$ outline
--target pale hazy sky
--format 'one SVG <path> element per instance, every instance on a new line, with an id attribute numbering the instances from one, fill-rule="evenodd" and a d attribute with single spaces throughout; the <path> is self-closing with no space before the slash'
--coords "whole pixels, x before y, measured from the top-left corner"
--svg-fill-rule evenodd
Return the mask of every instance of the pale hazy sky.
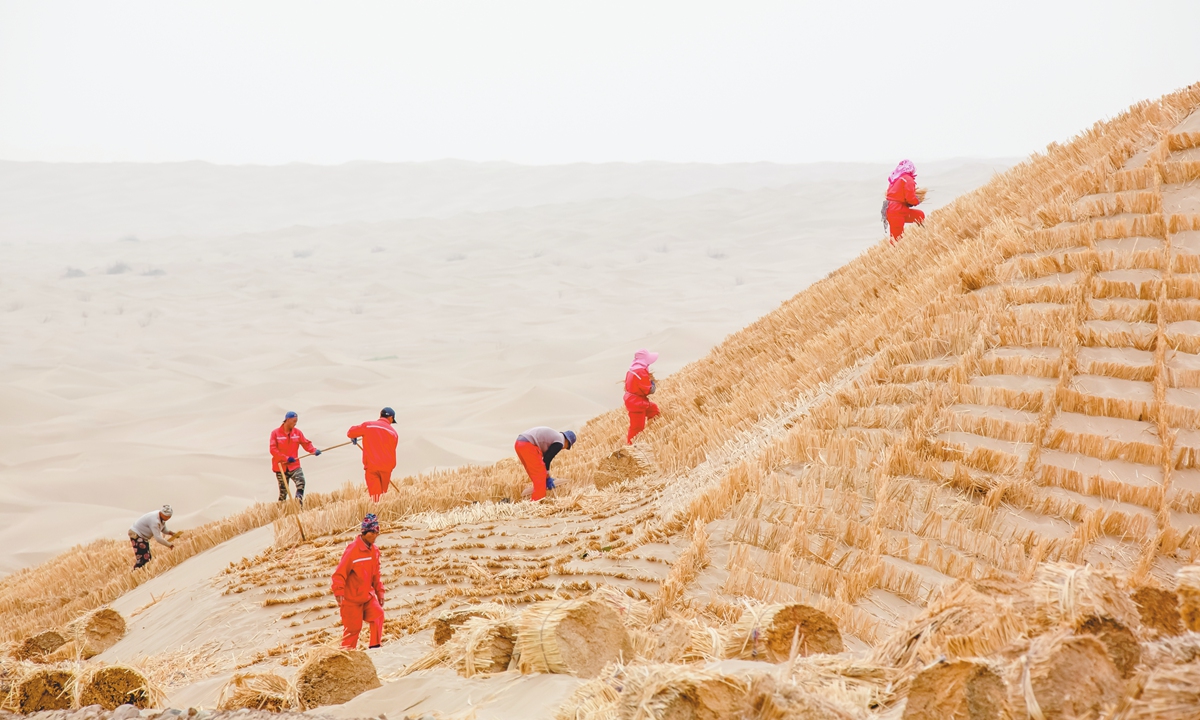
<path id="1" fill-rule="evenodd" d="M 1200 0 L 1107 2 L 850 2 L 684 2 L 554 1 L 300 2 L 69 2 L 0 0 L 0 159 L 64 161 L 160 161 L 197 159 L 222 163 L 401 161 L 452 158 L 542 163 L 581 161 L 893 161 L 902 156 L 928 159 L 958 156 L 1024 156 L 1135 103 L 1200 80 Z"/>

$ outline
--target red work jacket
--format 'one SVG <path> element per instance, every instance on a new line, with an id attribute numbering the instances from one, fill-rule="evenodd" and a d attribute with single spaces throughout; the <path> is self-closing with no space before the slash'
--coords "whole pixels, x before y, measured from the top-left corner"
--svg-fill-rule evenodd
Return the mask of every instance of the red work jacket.
<path id="1" fill-rule="evenodd" d="M 916 184 L 915 177 L 909 173 L 904 173 L 889 185 L 886 195 L 890 210 L 897 209 L 901 207 L 911 207 L 919 204 L 920 200 L 916 193 Z"/>
<path id="2" fill-rule="evenodd" d="M 331 589 L 334 595 L 344 597 L 347 602 L 356 603 L 366 603 L 373 594 L 382 606 L 384 599 L 384 588 L 381 581 L 380 564 L 380 552 L 376 543 L 368 547 L 365 541 L 359 535 L 346 549 L 332 577 Z"/>
<path id="3" fill-rule="evenodd" d="M 628 410 L 636 411 L 645 411 L 650 405 L 649 395 L 651 394 L 653 387 L 651 375 L 648 369 L 635 370 L 631 368 L 627 373 L 625 380 L 625 387 L 624 402 Z"/>
<path id="4" fill-rule="evenodd" d="M 398 434 L 390 422 L 382 418 L 351 427 L 347 433 L 348 438 L 364 438 L 362 457 L 364 469 L 390 471 L 396 466 L 396 449 L 398 442 Z"/>
<path id="5" fill-rule="evenodd" d="M 287 457 L 297 458 L 299 454 L 299 449 L 302 445 L 306 451 L 310 453 L 314 452 L 316 448 L 312 444 L 297 427 L 288 432 L 281 426 L 271 432 L 269 443 L 269 448 L 272 459 L 272 470 L 279 473 L 281 464 L 287 466 L 287 470 L 291 471 L 300 467 L 298 460 L 289 463 L 285 462 Z"/>

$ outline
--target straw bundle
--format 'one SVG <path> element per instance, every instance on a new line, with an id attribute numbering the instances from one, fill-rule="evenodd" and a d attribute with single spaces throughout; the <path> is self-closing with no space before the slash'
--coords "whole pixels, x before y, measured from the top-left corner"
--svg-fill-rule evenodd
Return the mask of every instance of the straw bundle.
<path id="1" fill-rule="evenodd" d="M 794 645 L 797 655 L 804 656 L 821 653 L 841 653 L 844 647 L 837 624 L 830 616 L 811 606 L 800 604 L 775 604 L 747 608 L 732 629 L 728 648 L 737 658 L 778 662 L 787 661 L 791 656 Z"/>
<path id="2" fill-rule="evenodd" d="M 1074 636 L 1064 632 L 1038 637 L 1031 644 L 1028 651 L 1010 665 L 1006 674 L 1009 686 L 1011 707 L 1034 720 L 1071 720 L 1084 717 L 1095 717 L 1112 710 L 1121 696 L 1122 684 L 1119 672 L 1108 656 L 1102 643 L 1093 636 Z"/>
<path id="3" fill-rule="evenodd" d="M 112 710 L 126 703 L 141 708 L 151 707 L 159 704 L 163 697 L 162 691 L 151 683 L 143 673 L 132 667 L 121 665 L 103 665 L 92 667 L 77 679 L 79 706 L 99 705 L 105 709 Z"/>
<path id="4" fill-rule="evenodd" d="M 516 639 L 516 626 L 509 620 L 476 616 L 469 619 L 446 645 L 446 652 L 459 674 L 465 677 L 503 672 L 508 669 L 513 656 Z"/>
<path id="5" fill-rule="evenodd" d="M 1149 674 L 1138 698 L 1132 701 L 1127 717 L 1131 720 L 1196 720 L 1200 715 L 1200 663 L 1156 668 Z"/>
<path id="6" fill-rule="evenodd" d="M 1186 632 L 1177 636 L 1164 638 L 1156 641 L 1148 642 L 1143 645 L 1143 662 L 1145 666 L 1151 668 L 1171 664 L 1185 664 L 1197 662 L 1200 658 L 1200 633 Z"/>
<path id="7" fill-rule="evenodd" d="M 37 660 L 52 654 L 66 643 L 66 639 L 56 631 L 45 631 L 24 640 L 13 652 L 13 657 L 20 660 Z"/>
<path id="8" fill-rule="evenodd" d="M 125 635 L 126 625 L 124 618 L 116 611 L 109 608 L 100 608 L 69 624 L 66 629 L 75 644 L 75 648 L 84 659 L 90 658 L 103 652 L 117 643 Z"/>
<path id="9" fill-rule="evenodd" d="M 286 679 L 274 673 L 235 673 L 221 690 L 218 702 L 218 709 L 227 711 L 240 709 L 263 710 L 278 712 L 292 708 L 294 704 L 294 690 Z"/>
<path id="10" fill-rule="evenodd" d="M 939 662 L 923 670 L 915 677 L 909 690 L 902 720 L 1006 720 L 1009 716 L 1006 687 L 1002 676 L 985 662 L 960 660 L 951 662 Z"/>
<path id="11" fill-rule="evenodd" d="M 495 619 L 501 618 L 509 614 L 509 610 L 501 605 L 493 603 L 486 603 L 460 607 L 444 612 L 435 618 L 432 625 L 434 630 L 433 639 L 434 644 L 439 646 L 444 644 L 452 638 L 458 628 L 466 624 L 469 619 L 476 617 Z"/>
<path id="12" fill-rule="evenodd" d="M 1092 616 L 1112 619 L 1127 627 L 1137 628 L 1141 625 L 1137 609 L 1133 602 L 1111 577 L 1102 574 L 1087 565 L 1082 567 L 1064 563 L 1047 563 L 1038 567 L 1028 594 L 1035 604 L 1035 618 L 1047 627 L 1061 623 L 1076 624 Z"/>
<path id="13" fill-rule="evenodd" d="M 1190 631 L 1200 631 L 1200 565 L 1191 565 L 1181 568 L 1176 574 L 1176 592 L 1179 604 L 1179 611 L 1185 628 Z"/>
<path id="14" fill-rule="evenodd" d="M 752 707 L 748 695 L 749 683 L 746 679 L 685 666 L 660 665 L 631 668 L 626 671 L 625 684 L 620 696 L 617 717 L 621 720 L 719 720 L 742 717 Z"/>
<path id="15" fill-rule="evenodd" d="M 1184 630 L 1179 608 L 1179 602 L 1176 594 L 1160 588 L 1148 586 L 1141 586 L 1130 597 L 1137 607 L 1143 628 L 1157 635 L 1168 637 L 1179 635 Z"/>
<path id="16" fill-rule="evenodd" d="M 555 720 L 616 720 L 618 704 L 621 698 L 619 687 L 624 687 L 624 667 L 611 665 L 612 670 L 604 676 L 598 677 L 581 684 L 556 711 L 554 716 Z"/>
<path id="17" fill-rule="evenodd" d="M 1027 629 L 1025 619 L 1015 611 L 1013 600 L 1001 594 L 986 593 L 966 582 L 960 582 L 946 588 L 919 614 L 877 646 L 871 656 L 874 662 L 889 666 L 900 667 L 928 663 L 942 657 L 950 658 L 981 657 L 995 652 L 1023 635 Z"/>
<path id="18" fill-rule="evenodd" d="M 519 666 L 522 673 L 567 673 L 586 678 L 596 677 L 606 664 L 632 657 L 632 649 L 628 634 L 617 612 L 604 602 L 595 598 L 575 601 L 557 600 L 546 601 L 532 605 L 520 617 L 518 623 Z"/>
<path id="19" fill-rule="evenodd" d="M 26 714 L 47 710 L 60 710 L 71 709 L 73 702 L 73 688 L 76 676 L 73 671 L 55 668 L 40 668 L 24 674 L 12 689 L 12 702 L 18 712 Z"/>
<path id="20" fill-rule="evenodd" d="M 594 484 L 598 488 L 604 488 L 616 483 L 634 479 L 650 474 L 652 470 L 650 464 L 630 447 L 625 447 L 614 452 L 599 462 L 593 475 Z"/>
<path id="21" fill-rule="evenodd" d="M 1128 627 L 1108 617 L 1089 616 L 1076 623 L 1075 632 L 1080 635 L 1091 635 L 1100 640 L 1122 677 L 1126 678 L 1132 675 L 1134 670 L 1141 660 L 1142 654 L 1141 646 L 1137 637 Z"/>
<path id="22" fill-rule="evenodd" d="M 381 686 L 375 667 L 369 656 L 363 651 L 322 647 L 314 650 L 298 671 L 296 682 L 298 704 L 302 709 L 307 710 L 317 707 L 344 703 L 364 692 Z"/>

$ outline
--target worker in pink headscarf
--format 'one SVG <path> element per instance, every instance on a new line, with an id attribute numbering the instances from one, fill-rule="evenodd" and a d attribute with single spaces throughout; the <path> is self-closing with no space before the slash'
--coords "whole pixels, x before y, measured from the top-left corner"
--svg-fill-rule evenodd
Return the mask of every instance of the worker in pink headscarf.
<path id="1" fill-rule="evenodd" d="M 635 354 L 633 362 L 626 374 L 625 383 L 624 403 L 629 414 L 630 421 L 627 437 L 627 444 L 631 444 L 633 440 L 645 427 L 647 421 L 659 415 L 659 408 L 648 397 L 656 391 L 656 383 L 648 367 L 658 359 L 658 354 L 641 348 Z"/>
<path id="2" fill-rule="evenodd" d="M 914 207 L 922 201 L 916 192 L 915 167 L 911 161 L 906 159 L 901 161 L 889 177 L 884 208 L 884 218 L 891 236 L 889 243 L 893 244 L 902 234 L 906 223 L 913 222 L 923 224 L 925 217 L 924 211 Z"/>

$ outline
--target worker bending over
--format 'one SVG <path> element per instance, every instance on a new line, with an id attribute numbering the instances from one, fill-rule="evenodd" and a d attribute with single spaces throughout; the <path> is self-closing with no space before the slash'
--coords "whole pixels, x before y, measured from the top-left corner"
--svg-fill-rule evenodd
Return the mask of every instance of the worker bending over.
<path id="1" fill-rule="evenodd" d="M 641 348 L 635 354 L 634 359 L 625 377 L 624 403 L 629 415 L 629 427 L 627 435 L 627 444 L 632 444 L 633 440 L 645 427 L 647 421 L 659 416 L 659 407 L 648 398 L 656 391 L 656 382 L 648 367 L 658 359 L 658 354 Z"/>
<path id="2" fill-rule="evenodd" d="M 398 435 L 393 426 L 395 422 L 395 414 L 392 408 L 384 406 L 378 419 L 354 426 L 348 430 L 347 435 L 355 445 L 361 448 L 367 489 L 373 501 L 378 502 L 390 486 L 391 474 L 396 465 L 396 450 L 398 443 Z"/>
<path id="3" fill-rule="evenodd" d="M 576 434 L 570 430 L 561 432 L 539 425 L 520 434 L 515 442 L 515 451 L 532 482 L 531 500 L 537 502 L 544 498 L 548 489 L 554 489 L 555 481 L 548 473 L 554 457 L 563 449 L 569 449 L 576 443 Z"/>
<path id="4" fill-rule="evenodd" d="M 271 431 L 269 442 L 269 448 L 272 459 L 273 470 L 276 474 L 279 490 L 278 502 L 283 502 L 289 498 L 288 485 L 289 480 L 294 484 L 296 500 L 302 504 L 305 490 L 305 477 L 298 459 L 300 447 L 317 457 L 322 453 L 312 444 L 297 427 L 298 414 L 288 410 L 280 427 Z"/>
<path id="5" fill-rule="evenodd" d="M 902 160 L 889 177 L 886 198 L 886 220 L 891 237 L 889 242 L 893 244 L 902 234 L 906 223 L 913 222 L 922 225 L 926 217 L 923 211 L 914 207 L 922 201 L 917 193 L 915 165 L 909 160 Z"/>
<path id="6" fill-rule="evenodd" d="M 178 533 L 167 530 L 165 522 L 172 516 L 173 511 L 170 505 L 165 505 L 159 510 L 150 512 L 140 517 L 131 527 L 128 532 L 135 557 L 135 563 L 134 570 L 141 568 L 150 562 L 152 558 L 149 542 L 151 538 L 160 544 L 170 548 L 174 547 L 167 537 L 174 538 Z"/>
<path id="7" fill-rule="evenodd" d="M 384 621 L 384 588 L 381 581 L 380 552 L 376 544 L 379 532 L 379 523 L 375 514 L 366 514 L 361 525 L 361 533 L 346 549 L 332 577 L 331 588 L 339 606 L 343 627 L 342 648 L 356 649 L 364 620 L 369 626 L 369 648 L 378 648 L 381 644 Z"/>

